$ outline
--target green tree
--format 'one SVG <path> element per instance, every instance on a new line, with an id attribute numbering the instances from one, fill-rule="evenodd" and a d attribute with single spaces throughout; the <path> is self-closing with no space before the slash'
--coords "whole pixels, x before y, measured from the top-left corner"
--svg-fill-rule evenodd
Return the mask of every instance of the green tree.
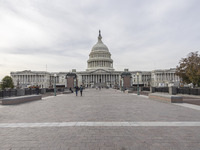
<path id="1" fill-rule="evenodd" d="M 9 76 L 5 76 L 2 80 L 1 87 L 2 89 L 9 88 L 14 88 L 14 84 L 12 78 Z"/>
<path id="2" fill-rule="evenodd" d="M 179 65 L 176 68 L 176 74 L 181 78 L 183 82 L 189 84 L 189 83 L 193 83 L 194 86 L 200 86 L 200 54 L 199 56 L 198 52 L 192 52 L 188 54 L 187 58 L 183 58 L 179 61 Z"/>

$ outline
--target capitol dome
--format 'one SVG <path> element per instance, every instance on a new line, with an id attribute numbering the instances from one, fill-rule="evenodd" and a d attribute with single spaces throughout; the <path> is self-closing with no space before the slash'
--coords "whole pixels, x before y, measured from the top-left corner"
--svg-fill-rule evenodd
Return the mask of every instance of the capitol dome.
<path id="1" fill-rule="evenodd" d="M 99 31 L 98 42 L 93 46 L 91 51 L 89 55 L 89 58 L 87 62 L 88 63 L 88 67 L 87 69 L 88 71 L 92 70 L 101 69 L 113 71 L 114 70 L 113 67 L 113 60 L 111 59 L 111 55 L 108 48 L 102 41 L 101 31 Z"/>
<path id="2" fill-rule="evenodd" d="M 107 47 L 102 41 L 101 39 L 102 39 L 100 32 L 99 33 L 98 42 L 93 46 L 92 51 L 96 51 L 100 50 L 103 51 L 101 50 L 108 51 L 109 51 Z"/>

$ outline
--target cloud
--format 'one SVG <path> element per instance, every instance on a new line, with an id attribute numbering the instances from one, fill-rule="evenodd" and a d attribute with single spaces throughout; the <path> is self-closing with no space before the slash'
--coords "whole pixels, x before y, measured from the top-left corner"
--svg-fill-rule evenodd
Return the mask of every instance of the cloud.
<path id="1" fill-rule="evenodd" d="M 67 71 L 75 68 L 78 70 L 85 70 L 87 66 L 87 62 L 92 46 L 97 42 L 98 30 L 101 29 L 104 43 L 108 46 L 113 58 L 115 70 L 122 70 L 125 68 L 132 70 L 152 70 L 156 68 L 164 69 L 176 66 L 179 60 L 187 55 L 190 51 L 198 51 L 200 46 L 199 42 L 200 38 L 199 33 L 200 20 L 198 15 L 200 12 L 199 6 L 200 2 L 196 0 L 164 0 L 162 1 L 158 0 L 146 1 L 128 0 L 125 2 L 121 0 L 104 0 L 100 1 L 90 0 L 78 1 L 66 0 L 51 1 L 43 0 L 39 1 L 25 0 L 16 1 L 9 0 L 5 1 L 0 1 L 0 56 L 1 54 L 0 64 L 2 64 L 0 78 L 11 71 L 28 69 L 31 70 L 45 70 L 46 63 L 50 71 Z"/>

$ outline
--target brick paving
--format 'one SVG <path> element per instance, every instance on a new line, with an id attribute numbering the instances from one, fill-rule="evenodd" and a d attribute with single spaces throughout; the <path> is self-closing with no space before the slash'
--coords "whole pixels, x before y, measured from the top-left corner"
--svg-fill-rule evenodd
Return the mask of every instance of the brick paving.
<path id="1" fill-rule="evenodd" d="M 150 100 L 142 96 L 124 93 L 111 89 L 104 89 L 100 90 L 90 89 L 84 91 L 82 98 L 79 94 L 76 98 L 75 94 L 70 94 L 47 97 L 40 101 L 36 101 L 17 105 L 0 107 L 0 124 L 7 123 L 41 123 L 84 122 L 169 122 L 200 122 L 200 111 L 189 108 L 183 107 L 177 105 Z M 94 150 L 135 150 L 139 149 L 144 150 L 153 150 L 157 149 L 168 150 L 200 150 L 200 127 L 181 126 L 62 126 L 64 127 L 55 126 L 53 127 L 32 127 L 0 128 L 0 150 L 44 150 Z"/>

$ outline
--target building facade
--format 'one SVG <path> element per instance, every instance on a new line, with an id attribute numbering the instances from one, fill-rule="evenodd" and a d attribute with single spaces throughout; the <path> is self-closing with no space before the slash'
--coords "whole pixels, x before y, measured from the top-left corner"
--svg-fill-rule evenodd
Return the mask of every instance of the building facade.
<path id="1" fill-rule="evenodd" d="M 146 71 L 129 71 L 128 69 L 124 69 L 124 71 L 116 71 L 113 67 L 113 61 L 111 57 L 111 53 L 110 53 L 108 48 L 102 41 L 101 33 L 99 30 L 99 34 L 97 42 L 93 47 L 89 55 L 89 58 L 87 62 L 87 67 L 86 71 L 81 71 L 77 72 L 74 68 L 71 72 L 57 72 L 35 71 L 27 70 L 15 72 L 10 73 L 16 87 L 26 88 L 30 86 L 34 86 L 38 85 L 42 88 L 50 88 L 54 86 L 54 83 L 58 87 L 72 88 L 77 85 L 79 86 L 82 85 L 87 88 L 96 87 L 123 87 L 128 88 L 132 86 L 136 86 L 138 84 L 141 86 L 167 86 L 178 85 L 180 80 L 175 74 L 175 69 L 162 70 Z"/>

